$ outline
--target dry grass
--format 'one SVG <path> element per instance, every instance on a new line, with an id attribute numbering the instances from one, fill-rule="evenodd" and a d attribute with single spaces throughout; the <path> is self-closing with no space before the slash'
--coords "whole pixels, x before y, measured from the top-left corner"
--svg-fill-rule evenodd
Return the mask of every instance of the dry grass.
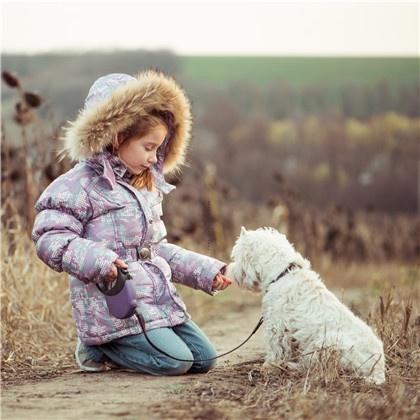
<path id="1" fill-rule="evenodd" d="M 404 266 L 393 263 L 378 265 L 333 264 L 329 259 L 320 259 L 313 262 L 328 286 L 343 296 L 355 312 L 376 328 L 384 342 L 387 361 L 387 384 L 381 387 L 366 385 L 348 374 L 337 369 L 334 357 L 325 357 L 315 370 L 301 374 L 281 369 L 273 374 L 261 371 L 262 359 L 217 368 L 171 399 L 169 405 L 155 405 L 150 409 L 164 418 L 169 411 L 172 418 L 188 417 L 193 418 L 303 418 L 414 418 L 419 411 L 419 383 L 420 301 L 419 282 L 420 270 L 418 266 Z M 6 384 L 60 374 L 65 370 L 74 368 L 73 351 L 76 337 L 68 295 L 67 274 L 53 272 L 37 258 L 33 244 L 17 224 L 15 228 L 2 231 L 2 287 L 1 294 L 2 378 Z M 241 311 L 249 304 L 258 302 L 258 297 L 242 291 L 239 300 L 236 287 L 229 289 L 215 298 L 181 287 L 181 292 L 194 318 L 199 322 L 226 309 Z"/>
<path id="2" fill-rule="evenodd" d="M 352 375 L 352 372 L 344 372 L 338 367 L 337 358 L 333 353 L 325 354 L 316 366 L 300 374 L 282 367 L 268 373 L 262 369 L 263 360 L 259 359 L 233 365 L 216 368 L 208 373 L 203 379 L 186 388 L 173 399 L 166 403 L 153 405 L 150 410 L 163 418 L 168 418 L 166 413 L 170 412 L 170 418 L 217 419 L 299 419 L 303 418 L 336 419 L 362 418 L 371 419 L 398 418 L 417 419 L 420 411 L 420 332 L 418 274 L 417 270 L 417 283 L 402 286 L 396 285 L 383 291 L 369 316 L 367 321 L 376 327 L 384 343 L 387 365 L 387 383 L 381 386 L 370 385 Z"/>
<path id="3" fill-rule="evenodd" d="M 406 381 L 399 376 L 389 378 L 387 385 L 381 387 L 368 385 L 357 379 L 336 374 L 334 362 L 325 364 L 320 370 L 298 375 L 287 371 L 266 374 L 261 368 L 263 360 L 254 360 L 229 367 L 217 368 L 206 376 L 205 380 L 197 382 L 176 399 L 167 404 L 159 404 L 149 407 L 150 411 L 165 418 L 165 413 L 171 412 L 170 418 L 219 419 L 277 419 L 281 418 L 294 419 L 308 418 L 331 419 L 364 418 L 374 419 L 395 418 L 417 418 L 419 407 L 418 386 Z M 328 367 L 332 369 L 323 370 Z"/>
<path id="4" fill-rule="evenodd" d="M 73 357 L 76 340 L 76 332 L 71 312 L 71 305 L 69 300 L 68 277 L 67 273 L 58 273 L 50 269 L 37 257 L 34 245 L 16 218 L 13 224 L 14 228 L 3 230 L 2 239 L 1 329 L 2 361 L 1 375 L 5 383 L 19 382 L 25 379 L 47 377 L 62 373 L 65 369 L 75 368 Z M 236 311 L 242 310 L 251 302 L 255 303 L 259 301 L 255 296 L 243 291 L 239 300 L 233 291 L 221 294 L 216 298 L 180 285 L 179 289 L 194 319 L 200 323 L 208 319 L 208 315 L 217 313 L 228 304 L 229 308 Z"/>
<path id="5" fill-rule="evenodd" d="M 71 355 L 68 350 L 69 344 L 75 340 L 75 332 L 71 318 L 71 312 L 66 275 L 57 273 L 50 269 L 38 259 L 33 244 L 18 224 L 15 230 L 4 230 L 2 236 L 1 334 L 2 338 L 2 378 L 7 380 L 40 377 L 53 374 L 73 365 Z M 14 248 L 12 254 L 7 254 L 10 246 Z M 20 239 L 14 241 L 15 236 Z"/>

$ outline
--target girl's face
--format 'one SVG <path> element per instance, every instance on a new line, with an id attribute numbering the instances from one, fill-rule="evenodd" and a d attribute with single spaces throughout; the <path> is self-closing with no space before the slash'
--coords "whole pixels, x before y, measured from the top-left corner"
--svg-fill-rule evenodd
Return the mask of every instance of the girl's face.
<path id="1" fill-rule="evenodd" d="M 157 162 L 156 152 L 165 139 L 167 132 L 166 127 L 160 125 L 150 130 L 147 134 L 140 137 L 136 136 L 131 137 L 126 140 L 118 147 L 117 154 L 120 159 L 125 163 L 130 172 L 134 175 L 138 175 Z"/>

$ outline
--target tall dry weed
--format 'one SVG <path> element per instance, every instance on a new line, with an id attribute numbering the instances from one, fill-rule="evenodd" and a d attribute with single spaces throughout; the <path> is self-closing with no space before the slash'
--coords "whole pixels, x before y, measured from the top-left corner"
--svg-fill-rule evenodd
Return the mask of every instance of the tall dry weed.
<path id="1" fill-rule="evenodd" d="M 339 367 L 338 355 L 330 351 L 320 352 L 316 363 L 304 371 L 293 370 L 281 366 L 274 370 L 266 371 L 262 366 L 264 361 L 260 359 L 214 369 L 168 402 L 156 404 L 148 409 L 157 416 L 170 410 L 174 419 L 189 418 L 254 419 L 378 419 L 392 418 L 417 419 L 420 410 L 420 312 L 419 267 L 411 267 L 407 275 L 389 285 L 385 271 L 379 293 L 372 296 L 368 288 L 377 286 L 367 284 L 364 291 L 369 298 L 363 312 L 367 313 L 365 320 L 374 328 L 383 340 L 386 360 L 386 384 L 379 386 L 367 383 L 352 373 Z"/>

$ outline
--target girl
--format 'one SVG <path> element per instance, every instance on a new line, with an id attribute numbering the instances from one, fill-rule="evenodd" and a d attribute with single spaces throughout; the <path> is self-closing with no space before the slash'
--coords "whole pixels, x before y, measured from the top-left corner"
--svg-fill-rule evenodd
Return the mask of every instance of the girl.
<path id="1" fill-rule="evenodd" d="M 111 74 L 98 78 L 90 89 L 83 108 L 75 121 L 66 126 L 60 154 L 78 162 L 73 168 L 50 184 L 41 195 L 35 206 L 38 213 L 33 228 L 32 236 L 39 258 L 56 271 L 69 273 L 72 309 L 78 335 L 75 357 L 80 368 L 88 372 L 105 370 L 111 366 L 117 366 L 155 375 L 175 375 L 190 372 L 205 372 L 214 366 L 214 362 L 199 362 L 216 355 L 215 349 L 201 330 L 192 320 L 172 282 L 178 282 L 213 295 L 215 291 L 225 289 L 232 281 L 223 275 L 227 264 L 222 261 L 187 250 L 166 241 L 166 227 L 161 219 L 163 194 L 167 194 L 177 187 L 166 182 L 163 175 L 179 170 L 184 161 L 191 130 L 190 104 L 182 89 L 169 77 L 155 70 L 148 70 L 134 77 L 124 74 Z M 138 304 L 145 319 L 149 337 L 156 345 L 177 358 L 196 360 L 195 362 L 178 362 L 156 351 L 147 343 L 135 317 L 119 320 L 109 313 L 104 296 L 96 286 L 113 282 L 117 275 L 117 267 L 127 267 L 133 279 Z"/>

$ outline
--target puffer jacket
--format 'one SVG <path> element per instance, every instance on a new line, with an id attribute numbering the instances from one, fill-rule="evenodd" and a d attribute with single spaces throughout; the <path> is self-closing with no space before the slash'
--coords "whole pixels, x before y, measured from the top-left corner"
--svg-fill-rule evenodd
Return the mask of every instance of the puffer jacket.
<path id="1" fill-rule="evenodd" d="M 179 167 L 183 160 L 190 127 L 189 106 L 185 96 L 173 80 L 159 73 L 150 71 L 133 78 L 126 75 L 109 75 L 104 77 L 108 85 L 105 97 L 85 109 L 67 131 L 63 150 L 72 158 L 78 157 L 79 161 L 72 169 L 52 182 L 41 195 L 35 206 L 37 213 L 32 234 L 39 258 L 54 270 L 69 272 L 71 304 L 78 334 L 82 341 L 90 345 L 102 344 L 123 336 L 141 333 L 136 317 L 120 320 L 110 315 L 104 296 L 96 286 L 102 282 L 117 258 L 124 260 L 133 279 L 138 304 L 145 319 L 147 329 L 177 325 L 191 318 L 173 283 L 178 282 L 213 295 L 212 284 L 215 275 L 226 268 L 225 262 L 180 247 L 167 241 L 165 224 L 161 218 L 163 194 L 167 194 L 176 187 L 165 181 L 163 174 Z M 111 136 L 121 129 L 121 120 L 127 117 L 127 110 L 137 99 L 137 113 L 147 112 L 146 99 L 151 107 L 171 112 L 174 119 L 174 129 L 158 150 L 158 161 L 152 169 L 155 191 L 139 190 L 130 185 L 131 175 L 123 161 L 105 149 Z M 110 108 L 114 117 L 109 121 Z M 116 76 L 118 81 L 109 88 Z M 89 93 L 95 92 L 95 84 Z M 152 91 L 152 99 L 146 95 Z M 129 125 L 132 119 L 124 122 Z"/>

